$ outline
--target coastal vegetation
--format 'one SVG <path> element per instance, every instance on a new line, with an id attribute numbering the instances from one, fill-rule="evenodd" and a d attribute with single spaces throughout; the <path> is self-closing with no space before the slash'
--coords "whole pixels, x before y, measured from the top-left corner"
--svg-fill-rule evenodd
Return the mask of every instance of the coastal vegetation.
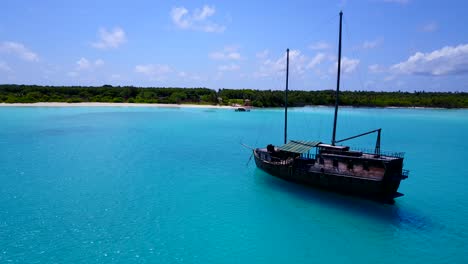
<path id="1" fill-rule="evenodd" d="M 8 85 L 10 84 L 0 85 L 0 103 L 25 103 L 48 102 L 66 102 L 70 103 L 87 102 L 140 103 L 183 104 L 191 104 L 230 105 L 234 104 L 243 105 L 250 105 L 256 107 L 284 107 L 284 91 L 270 90 L 235 89 L 219 89 L 218 91 L 206 88 L 145 88 L 129 86 L 116 86 L 107 85 L 96 87 L 66 86 Z M 468 93 L 462 92 L 426 92 L 422 91 L 406 92 L 342 91 L 340 95 L 340 105 L 362 107 L 427 107 L 450 108 L 468 108 Z M 333 90 L 303 91 L 293 90 L 288 93 L 288 105 L 293 106 L 320 105 L 333 105 L 335 101 L 335 94 Z"/>

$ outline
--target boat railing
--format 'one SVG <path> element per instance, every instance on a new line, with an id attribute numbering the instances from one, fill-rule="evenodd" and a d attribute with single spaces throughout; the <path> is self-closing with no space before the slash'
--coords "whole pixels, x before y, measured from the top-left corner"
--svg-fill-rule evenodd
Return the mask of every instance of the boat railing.
<path id="1" fill-rule="evenodd" d="M 283 165 L 287 165 L 287 164 L 291 163 L 292 159 L 290 158 L 286 159 L 282 159 L 274 157 L 271 157 L 271 162 L 274 163 Z"/>
<path id="2" fill-rule="evenodd" d="M 305 159 L 314 159 L 314 160 L 316 159 L 316 155 L 314 154 L 302 154 L 300 157 L 300 158 Z"/>
<path id="3" fill-rule="evenodd" d="M 403 152 L 386 151 L 380 150 L 379 153 L 380 156 L 386 156 L 398 158 L 404 158 L 405 153 Z M 362 148 L 358 148 L 352 147 L 351 151 L 356 151 L 368 154 L 372 154 L 375 155 L 375 149 Z"/>

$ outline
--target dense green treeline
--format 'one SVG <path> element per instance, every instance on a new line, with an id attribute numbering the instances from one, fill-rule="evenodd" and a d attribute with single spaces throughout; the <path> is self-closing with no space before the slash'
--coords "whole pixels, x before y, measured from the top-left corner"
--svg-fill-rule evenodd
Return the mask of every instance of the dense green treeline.
<path id="1" fill-rule="evenodd" d="M 345 106 L 378 107 L 385 107 L 389 106 L 402 107 L 429 107 L 452 108 L 468 108 L 468 93 L 416 92 L 412 93 L 406 92 L 381 92 L 359 91 L 344 91 L 340 93 L 340 105 Z M 217 95 L 224 100 L 238 98 L 250 100 L 252 105 L 258 107 L 277 107 L 284 106 L 284 91 L 273 91 L 269 90 L 265 91 L 252 90 L 246 89 L 242 90 L 222 89 Z M 293 106 L 318 105 L 335 105 L 335 91 L 329 90 L 322 90 L 320 91 L 289 91 L 288 96 L 288 105 Z"/>
<path id="2" fill-rule="evenodd" d="M 140 103 L 174 103 L 181 104 L 185 103 L 200 104 L 221 104 L 225 105 L 238 104 L 247 104 L 257 107 L 279 107 L 284 106 L 284 91 L 240 89 L 221 89 L 217 91 L 205 88 L 142 88 L 129 86 L 121 87 L 115 87 L 108 85 L 100 87 L 84 87 L 74 86 L 68 87 L 25 85 L 0 85 L 0 102 L 7 103 L 61 102 L 117 102 Z M 340 105 L 349 106 L 378 107 L 394 106 L 399 107 L 430 107 L 453 108 L 468 108 L 468 93 L 436 92 L 393 92 L 345 91 L 340 93 Z M 333 105 L 335 101 L 334 90 L 322 90 L 320 91 L 290 91 L 288 95 L 288 102 L 290 106 L 320 105 Z"/>
<path id="3" fill-rule="evenodd" d="M 11 103 L 55 102 L 66 102 L 70 103 L 83 102 L 109 102 L 120 103 L 124 102 L 133 103 L 200 103 L 212 104 L 217 102 L 216 91 L 205 88 L 139 88 L 130 86 L 126 87 L 114 87 L 109 85 L 105 85 L 101 87 L 83 87 L 73 86 L 69 87 L 47 86 L 23 85 L 0 85 L 0 102 Z"/>

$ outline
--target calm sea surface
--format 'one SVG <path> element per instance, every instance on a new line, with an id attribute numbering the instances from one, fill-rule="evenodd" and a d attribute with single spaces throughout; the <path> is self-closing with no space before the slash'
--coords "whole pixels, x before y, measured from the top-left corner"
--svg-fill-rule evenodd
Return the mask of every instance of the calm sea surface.
<path id="1" fill-rule="evenodd" d="M 0 112 L 0 263 L 309 263 L 468 263 L 468 110 L 372 109 L 341 108 L 338 123 L 338 139 L 368 130 L 383 127 L 382 149 L 406 152 L 405 167 L 411 171 L 410 177 L 401 183 L 400 192 L 406 193 L 392 206 L 307 188 L 272 177 L 256 168 L 253 159 L 248 163 L 251 152 L 240 145 L 262 146 L 282 143 L 283 115 L 282 110 L 255 110 L 249 113 L 239 113 L 232 110 L 175 108 L 73 108 L 1 107 Z M 331 141 L 333 112 L 331 108 L 296 108 L 290 111 L 290 139 Z M 376 138 L 372 135 L 353 142 L 352 146 L 372 148 Z"/>

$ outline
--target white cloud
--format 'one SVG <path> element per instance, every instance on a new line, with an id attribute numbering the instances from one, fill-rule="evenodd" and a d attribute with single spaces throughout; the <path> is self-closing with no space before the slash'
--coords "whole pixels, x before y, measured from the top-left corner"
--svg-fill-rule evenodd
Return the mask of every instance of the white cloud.
<path id="1" fill-rule="evenodd" d="M 372 64 L 374 65 L 369 65 L 368 68 L 371 73 L 381 73 L 386 71 L 385 67 L 382 66 L 377 64 Z"/>
<path id="2" fill-rule="evenodd" d="M 168 65 L 154 64 L 148 64 L 144 65 L 136 65 L 135 68 L 135 72 L 143 74 L 151 78 L 156 79 L 160 79 L 164 78 L 167 74 L 172 72 L 172 70 Z"/>
<path id="3" fill-rule="evenodd" d="M 228 65 L 222 65 L 218 67 L 218 70 L 221 71 L 236 71 L 240 69 L 240 66 L 236 64 L 230 64 Z"/>
<path id="4" fill-rule="evenodd" d="M 314 43 L 310 45 L 309 46 L 310 49 L 315 50 L 322 50 L 329 49 L 330 47 L 330 45 L 326 42 L 322 41 L 321 41 Z"/>
<path id="5" fill-rule="evenodd" d="M 238 60 L 242 59 L 241 54 L 237 51 L 237 47 L 233 46 L 227 46 L 222 50 L 224 51 L 219 51 L 213 52 L 209 54 L 209 57 L 214 60 Z"/>
<path id="6" fill-rule="evenodd" d="M 0 45 L 0 52 L 8 53 L 13 54 L 19 57 L 24 60 L 29 61 L 38 61 L 39 59 L 38 55 L 27 48 L 22 44 L 21 43 L 13 42 L 5 41 L 7 42 L 2 42 Z"/>
<path id="7" fill-rule="evenodd" d="M 383 43 L 383 38 L 378 38 L 374 40 L 368 40 L 364 41 L 364 42 L 361 47 L 364 49 L 371 49 L 375 48 L 379 46 Z"/>
<path id="8" fill-rule="evenodd" d="M 85 58 L 82 58 L 76 62 L 77 64 L 77 68 L 78 70 L 82 70 L 89 69 L 91 67 L 91 63 Z"/>
<path id="9" fill-rule="evenodd" d="M 323 53 L 317 53 L 311 60 L 308 64 L 306 68 L 309 69 L 315 68 L 317 66 L 321 63 L 326 59 L 326 55 Z"/>
<path id="10" fill-rule="evenodd" d="M 193 16 L 194 20 L 200 20 L 198 21 L 204 20 L 209 17 L 213 15 L 216 11 L 214 7 L 212 7 L 205 5 L 201 10 L 197 9 L 194 10 L 194 12 Z"/>
<path id="11" fill-rule="evenodd" d="M 391 69 L 399 73 L 421 75 L 439 76 L 446 75 L 468 74 L 468 44 L 464 44 L 453 47 L 454 46 L 447 46 L 429 53 L 418 52 L 411 56 L 405 61 L 392 66 Z"/>
<path id="12" fill-rule="evenodd" d="M 285 54 L 279 58 L 275 60 L 269 59 L 265 59 L 262 63 L 258 71 L 254 72 L 254 77 L 259 77 L 261 78 L 270 76 L 284 73 L 286 69 L 286 54 Z M 298 50 L 290 50 L 289 55 L 290 69 L 290 73 L 294 73 L 300 75 L 301 75 L 305 72 L 307 60 L 307 57 Z"/>
<path id="13" fill-rule="evenodd" d="M 12 70 L 11 69 L 8 64 L 2 61 L 0 61 L 0 71 L 4 71 L 8 72 Z"/>
<path id="14" fill-rule="evenodd" d="M 90 70 L 103 65 L 104 63 L 104 61 L 100 59 L 95 60 L 97 61 L 91 62 L 87 59 L 83 57 L 76 62 L 77 66 L 76 69 L 77 71 L 86 70 Z"/>
<path id="15" fill-rule="evenodd" d="M 290 71 L 291 69 L 293 73 L 299 74 L 303 74 L 305 71 L 307 59 L 308 58 L 304 55 L 298 50 L 291 50 L 289 54 L 290 67 Z M 286 62 L 286 55 L 284 55 L 282 59 L 281 59 L 276 62 L 278 66 L 279 66 L 283 61 L 285 66 Z"/>
<path id="16" fill-rule="evenodd" d="M 184 7 L 176 7 L 172 8 L 170 14 L 172 21 L 176 27 L 181 29 L 208 32 L 224 32 L 226 27 L 215 23 L 208 19 L 215 14 L 216 10 L 213 6 L 204 5 L 201 9 L 194 9 L 192 13 Z"/>
<path id="17" fill-rule="evenodd" d="M 186 8 L 182 7 L 176 7 L 171 10 L 171 17 L 173 21 L 178 27 L 183 29 L 187 29 L 190 27 L 191 23 L 188 19 L 186 20 L 183 19 L 184 16 L 188 14 L 188 10 Z"/>
<path id="18" fill-rule="evenodd" d="M 343 57 L 341 60 L 341 73 L 351 73 L 356 69 L 360 62 L 360 60 L 356 59 L 346 58 L 348 57 Z M 337 62 L 335 62 L 333 67 L 329 70 L 330 73 L 338 71 L 337 70 Z"/>
<path id="19" fill-rule="evenodd" d="M 344 56 L 341 62 L 341 69 L 343 73 L 350 73 L 354 71 L 357 67 L 360 62 L 360 60 L 356 59 L 352 59 L 345 57 Z"/>
<path id="20" fill-rule="evenodd" d="M 126 35 L 123 29 L 117 27 L 112 30 L 113 31 L 108 31 L 107 29 L 103 28 L 99 30 L 99 39 L 97 42 L 93 43 L 92 44 L 93 47 L 101 49 L 116 48 L 117 48 L 121 45 L 126 42 Z"/>
<path id="21" fill-rule="evenodd" d="M 267 58 L 269 54 L 269 50 L 267 49 L 264 50 L 256 53 L 256 57 L 259 59 L 263 59 Z"/>
<path id="22" fill-rule="evenodd" d="M 95 62 L 95 65 L 98 66 L 102 66 L 104 63 L 105 62 L 101 59 L 97 59 Z"/>
<path id="23" fill-rule="evenodd" d="M 438 23 L 436 22 L 431 22 L 429 23 L 424 25 L 421 29 L 423 32 L 433 32 L 437 30 L 438 28 Z"/>

